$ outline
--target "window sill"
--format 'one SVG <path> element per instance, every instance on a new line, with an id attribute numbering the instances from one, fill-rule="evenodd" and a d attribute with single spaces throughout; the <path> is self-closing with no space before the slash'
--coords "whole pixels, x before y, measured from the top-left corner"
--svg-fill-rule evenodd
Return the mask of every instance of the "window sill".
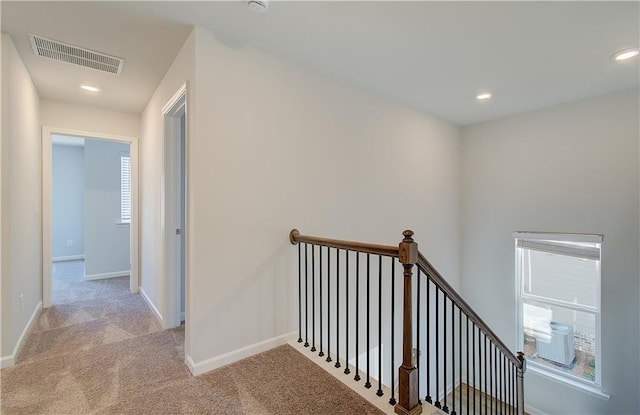
<path id="1" fill-rule="evenodd" d="M 527 370 L 535 373 L 552 380 L 569 386 L 580 391 L 585 392 L 600 399 L 608 401 L 611 396 L 605 393 L 597 386 L 584 383 L 571 377 L 558 374 L 548 369 L 548 368 L 530 360 L 527 360 Z"/>
<path id="2" fill-rule="evenodd" d="M 117 222 L 116 223 L 116 227 L 122 228 L 126 227 L 130 227 L 130 222 L 126 222 L 121 221 Z"/>

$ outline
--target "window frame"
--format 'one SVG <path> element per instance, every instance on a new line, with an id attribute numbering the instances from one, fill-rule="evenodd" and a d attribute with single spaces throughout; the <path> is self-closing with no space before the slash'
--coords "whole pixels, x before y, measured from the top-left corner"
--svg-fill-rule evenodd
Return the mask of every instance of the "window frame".
<path id="1" fill-rule="evenodd" d="M 549 305 L 575 311 L 592 314 L 595 318 L 595 359 L 596 363 L 594 381 L 542 364 L 533 360 L 527 359 L 527 366 L 536 372 L 561 382 L 590 392 L 600 397 L 607 399 L 610 397 L 602 392 L 602 347 L 601 322 L 602 306 L 601 302 L 602 288 L 602 269 L 603 235 L 590 234 L 541 233 L 535 232 L 514 232 L 515 273 L 516 323 L 516 339 L 518 347 L 524 350 L 524 314 L 523 310 L 525 301 Z M 599 257 L 596 261 L 597 270 L 596 291 L 596 306 L 591 306 L 566 302 L 562 300 L 550 298 L 524 292 L 523 273 L 524 262 L 523 258 L 524 252 L 532 248 L 519 246 L 518 240 L 537 242 L 542 241 L 556 241 L 562 243 L 594 243 L 599 244 Z M 563 254 L 559 249 L 556 254 Z"/>
<path id="2" fill-rule="evenodd" d="M 131 157 L 129 152 L 121 152 L 120 155 L 120 220 L 119 224 L 126 225 L 131 223 L 132 209 L 132 182 L 131 161 Z M 124 175 L 125 167 L 123 161 L 124 159 L 128 160 L 128 206 L 125 206 L 125 184 Z M 128 209 L 128 218 L 125 214 Z"/>

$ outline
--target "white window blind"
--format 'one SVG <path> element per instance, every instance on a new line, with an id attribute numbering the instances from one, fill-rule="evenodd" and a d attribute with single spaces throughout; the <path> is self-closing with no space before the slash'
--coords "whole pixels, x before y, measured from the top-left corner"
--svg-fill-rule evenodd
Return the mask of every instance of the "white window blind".
<path id="1" fill-rule="evenodd" d="M 564 243 L 560 242 L 539 240 L 537 241 L 518 239 L 517 242 L 517 247 L 532 250 L 549 253 L 586 259 L 593 260 L 600 260 L 600 250 L 595 244 L 579 243 Z"/>
<path id="2" fill-rule="evenodd" d="M 130 222 L 131 218 L 131 165 L 130 154 L 122 152 L 120 157 L 121 165 L 121 222 Z"/>

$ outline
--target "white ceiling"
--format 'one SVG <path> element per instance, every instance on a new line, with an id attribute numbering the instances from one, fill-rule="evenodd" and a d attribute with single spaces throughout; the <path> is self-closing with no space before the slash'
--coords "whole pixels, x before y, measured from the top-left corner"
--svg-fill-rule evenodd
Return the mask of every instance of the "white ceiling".
<path id="1" fill-rule="evenodd" d="M 223 43 L 235 48 L 248 44 L 376 94 L 462 125 L 470 124 L 560 103 L 636 87 L 640 84 L 638 59 L 621 63 L 612 61 L 611 54 L 621 49 L 640 46 L 640 2 L 634 2 L 271 2 L 267 14 L 257 14 L 249 11 L 241 0 L 225 2 L 195 2 L 173 1 L 151 2 L 2 2 L 2 30 L 12 36 L 42 96 L 140 112 L 194 25 L 211 29 Z M 125 58 L 125 70 L 120 78 L 33 56 L 28 42 L 28 32 Z M 83 82 L 97 83 L 103 91 L 92 97 L 76 87 Z M 488 102 L 479 103 L 474 98 L 476 92 L 490 90 L 495 96 Z"/>
<path id="2" fill-rule="evenodd" d="M 192 29 L 192 26 L 164 19 L 126 11 L 121 7 L 113 7 L 107 2 L 12 2 L 2 1 L 2 31 L 10 35 L 34 82 L 40 97 L 116 109 L 127 112 L 140 113 L 143 109 Z M 125 59 L 124 69 L 120 76 L 39 57 L 34 54 L 27 33 L 37 34 L 45 37 Z M 102 91 L 97 94 L 84 91 L 79 88 L 82 83 L 99 87 Z"/>

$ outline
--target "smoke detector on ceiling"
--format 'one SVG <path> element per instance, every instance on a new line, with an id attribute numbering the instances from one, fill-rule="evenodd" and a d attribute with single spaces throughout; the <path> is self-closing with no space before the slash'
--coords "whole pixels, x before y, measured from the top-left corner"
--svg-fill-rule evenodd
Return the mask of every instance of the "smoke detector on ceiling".
<path id="1" fill-rule="evenodd" d="M 124 65 L 124 59 L 64 43 L 42 37 L 37 35 L 29 34 L 29 36 L 34 53 L 39 56 L 84 67 L 106 72 L 113 74 L 120 75 Z"/>
<path id="2" fill-rule="evenodd" d="M 267 11 L 268 7 L 268 1 L 266 0 L 247 0 L 246 2 L 249 9 L 255 12 L 259 13 L 263 13 Z"/>

